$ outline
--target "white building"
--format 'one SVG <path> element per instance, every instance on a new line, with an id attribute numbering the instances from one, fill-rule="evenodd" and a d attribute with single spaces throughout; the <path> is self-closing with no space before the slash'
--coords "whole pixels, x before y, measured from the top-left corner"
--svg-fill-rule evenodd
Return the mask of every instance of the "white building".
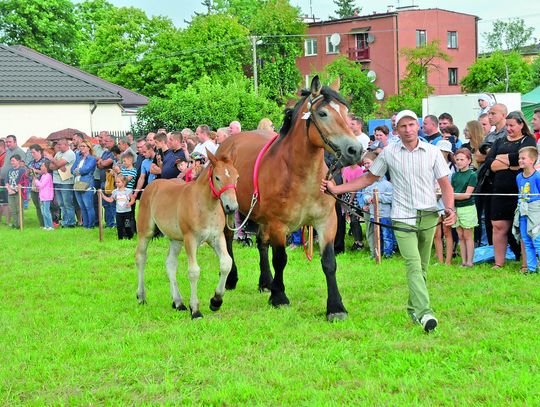
<path id="1" fill-rule="evenodd" d="M 91 136 L 95 131 L 105 130 L 113 132 L 124 132 L 129 130 L 136 117 L 137 110 L 148 103 L 148 98 L 51 58 L 31 49 L 21 46 L 7 46 L 0 44 L 0 138 L 12 134 L 16 135 L 20 146 L 31 136 L 45 137 L 52 132 L 66 128 L 76 128 Z"/>

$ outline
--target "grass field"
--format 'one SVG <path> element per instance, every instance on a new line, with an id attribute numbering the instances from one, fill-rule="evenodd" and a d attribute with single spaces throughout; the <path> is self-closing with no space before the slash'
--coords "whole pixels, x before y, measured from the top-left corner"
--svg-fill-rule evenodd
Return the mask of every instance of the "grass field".
<path id="1" fill-rule="evenodd" d="M 338 255 L 338 282 L 350 317 L 345 321 L 332 324 L 325 321 L 326 287 L 318 256 L 310 264 L 298 249 L 290 252 L 285 281 L 291 307 L 274 309 L 267 304 L 268 294 L 257 293 L 258 263 L 257 250 L 236 246 L 240 279 L 237 290 L 226 293 L 222 309 L 214 314 L 207 308 L 218 278 L 218 261 L 208 247 L 201 248 L 199 258 L 202 270 L 199 291 L 204 319 L 192 322 L 188 313 L 172 310 L 164 262 L 168 243 L 162 239 L 150 245 L 146 281 L 148 304 L 140 307 L 135 298 L 137 279 L 133 260 L 135 241 L 117 241 L 113 230 L 107 230 L 104 243 L 98 241 L 97 232 L 73 229 L 48 232 L 37 229 L 33 208 L 26 211 L 26 228 L 23 233 L 0 226 L 1 251 L 0 354 L 0 405 L 177 404 L 218 405 L 327 405 L 358 404 L 381 405 L 537 405 L 540 401 L 540 277 L 519 275 L 516 262 L 496 271 L 486 265 L 468 269 L 440 266 L 431 267 L 429 286 L 433 305 L 441 324 L 435 333 L 427 335 L 408 319 L 405 308 L 407 294 L 402 259 L 396 258 L 375 266 L 367 252 Z M 189 296 L 185 252 L 181 253 L 178 280 L 183 297 Z"/>

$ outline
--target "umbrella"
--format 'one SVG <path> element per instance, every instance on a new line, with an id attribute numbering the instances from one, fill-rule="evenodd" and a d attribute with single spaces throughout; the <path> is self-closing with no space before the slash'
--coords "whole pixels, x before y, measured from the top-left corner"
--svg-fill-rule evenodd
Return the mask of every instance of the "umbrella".
<path id="1" fill-rule="evenodd" d="M 47 140 L 52 141 L 56 141 L 62 139 L 67 139 L 71 140 L 73 137 L 74 133 L 79 133 L 83 134 L 85 138 L 89 137 L 83 132 L 76 129 L 68 128 L 61 130 L 51 133 L 47 138 Z"/>
<path id="2" fill-rule="evenodd" d="M 31 146 L 32 145 L 37 144 L 41 146 L 42 147 L 47 147 L 48 145 L 48 143 L 46 139 L 41 137 L 35 136 L 31 136 L 22 146 L 23 148 L 27 148 Z"/>

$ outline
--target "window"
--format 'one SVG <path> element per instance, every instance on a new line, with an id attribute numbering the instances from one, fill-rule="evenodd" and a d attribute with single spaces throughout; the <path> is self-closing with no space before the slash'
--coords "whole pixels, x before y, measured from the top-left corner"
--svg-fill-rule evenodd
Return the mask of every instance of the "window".
<path id="1" fill-rule="evenodd" d="M 455 31 L 448 31 L 447 34 L 447 48 L 452 49 L 457 49 L 458 47 L 458 39 L 457 32 Z"/>
<path id="2" fill-rule="evenodd" d="M 331 42 L 330 40 L 331 36 L 327 36 L 326 39 L 326 53 L 329 54 L 335 54 L 339 53 L 339 45 L 334 46 Z"/>
<path id="3" fill-rule="evenodd" d="M 305 54 L 306 56 L 310 56 L 317 55 L 317 39 L 315 38 L 310 38 L 305 40 Z"/>
<path id="4" fill-rule="evenodd" d="M 359 49 L 364 49 L 368 48 L 368 33 L 366 32 L 364 33 L 357 34 L 355 35 L 356 43 L 356 48 Z"/>
<path id="5" fill-rule="evenodd" d="M 426 30 L 416 30 L 416 47 L 418 48 L 426 45 L 427 41 L 427 35 Z"/>
<path id="6" fill-rule="evenodd" d="M 448 68 L 448 84 L 451 85 L 458 85 L 458 68 Z"/>

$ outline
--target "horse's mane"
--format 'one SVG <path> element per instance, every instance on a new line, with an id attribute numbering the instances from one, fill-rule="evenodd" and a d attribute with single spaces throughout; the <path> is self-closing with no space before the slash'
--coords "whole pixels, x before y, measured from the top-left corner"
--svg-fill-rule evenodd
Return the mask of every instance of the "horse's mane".
<path id="1" fill-rule="evenodd" d="M 294 108 L 287 108 L 284 113 L 284 118 L 282 126 L 280 130 L 280 139 L 286 136 L 289 132 L 296 121 L 300 112 L 301 107 L 307 98 L 311 93 L 311 91 L 307 89 L 303 89 L 301 92 L 301 99 L 295 104 Z M 324 96 L 322 105 L 329 103 L 333 99 L 334 99 L 348 107 L 349 107 L 349 103 L 347 101 L 343 96 L 333 89 L 327 86 L 323 86 L 320 93 Z"/>

